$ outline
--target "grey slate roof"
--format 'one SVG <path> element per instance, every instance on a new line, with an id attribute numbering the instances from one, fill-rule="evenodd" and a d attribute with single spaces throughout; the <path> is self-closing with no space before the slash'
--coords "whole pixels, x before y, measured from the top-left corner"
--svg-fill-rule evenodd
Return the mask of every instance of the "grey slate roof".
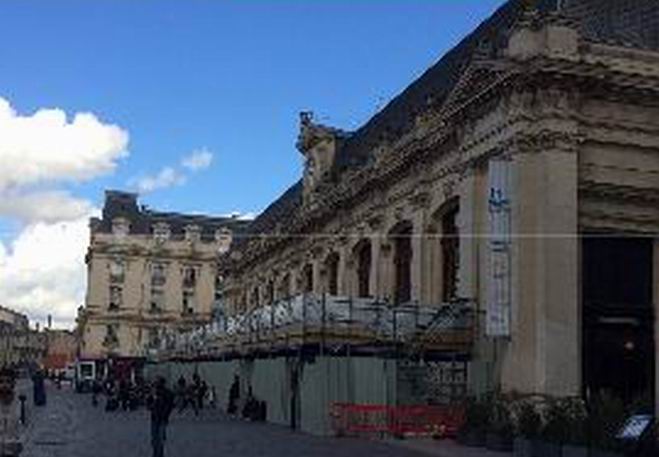
<path id="1" fill-rule="evenodd" d="M 241 233 L 252 221 L 245 221 L 230 217 L 214 217 L 203 215 L 186 214 L 171 212 L 161 212 L 138 206 L 137 200 L 138 195 L 134 193 L 112 190 L 107 190 L 105 197 L 105 202 L 102 212 L 102 218 L 92 221 L 94 231 L 98 233 L 110 233 L 112 228 L 112 219 L 122 217 L 130 221 L 130 234 L 151 234 L 154 224 L 161 222 L 165 222 L 169 224 L 172 236 L 177 239 L 184 235 L 185 225 L 197 225 L 201 227 L 202 240 L 212 240 L 217 229 L 226 228 L 235 233 Z"/>
<path id="2" fill-rule="evenodd" d="M 495 56 L 506 46 L 510 30 L 528 9 L 533 8 L 542 14 L 557 11 L 576 20 L 583 37 L 592 41 L 659 50 L 659 0 L 509 0 L 429 69 L 360 128 L 348 137 L 338 152 L 335 165 L 339 172 L 343 169 L 361 166 L 369 161 L 373 150 L 383 139 L 399 137 L 412 126 L 417 115 L 428 108 L 441 106 L 456 84 L 467 67 L 476 50 Z M 302 182 L 298 181 L 256 218 L 247 231 L 251 234 L 270 232 L 279 224 L 285 227 L 286 221 L 302 206 Z"/>

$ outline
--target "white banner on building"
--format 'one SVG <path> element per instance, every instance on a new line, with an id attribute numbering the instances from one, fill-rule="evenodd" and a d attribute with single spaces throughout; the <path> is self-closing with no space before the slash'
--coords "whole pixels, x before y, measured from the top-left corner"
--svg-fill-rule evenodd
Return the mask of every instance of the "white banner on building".
<path id="1" fill-rule="evenodd" d="M 510 257 L 511 235 L 511 161 L 501 158 L 496 158 L 489 161 L 488 184 L 489 247 L 488 252 L 489 258 L 487 286 L 486 323 L 486 335 L 493 337 L 505 337 L 510 336 L 511 294 L 511 261 Z"/>

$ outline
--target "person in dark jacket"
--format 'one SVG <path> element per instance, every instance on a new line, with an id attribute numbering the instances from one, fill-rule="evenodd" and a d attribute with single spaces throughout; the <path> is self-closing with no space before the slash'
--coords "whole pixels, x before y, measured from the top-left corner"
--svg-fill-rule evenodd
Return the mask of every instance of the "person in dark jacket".
<path id="1" fill-rule="evenodd" d="M 157 377 L 154 390 L 149 402 L 151 413 L 151 441 L 153 452 L 153 457 L 164 457 L 164 453 L 166 437 L 166 431 L 171 413 L 174 408 L 174 397 L 172 392 L 166 387 L 166 383 L 164 377 Z"/>
<path id="2" fill-rule="evenodd" d="M 237 415 L 238 411 L 238 401 L 240 397 L 240 380 L 238 375 L 234 375 L 234 379 L 229 391 L 229 399 L 227 413 L 232 416 Z"/>
<path id="3" fill-rule="evenodd" d="M 33 388 L 33 401 L 36 406 L 46 406 L 46 394 L 44 378 L 44 374 L 41 370 L 37 370 L 32 376 Z"/>

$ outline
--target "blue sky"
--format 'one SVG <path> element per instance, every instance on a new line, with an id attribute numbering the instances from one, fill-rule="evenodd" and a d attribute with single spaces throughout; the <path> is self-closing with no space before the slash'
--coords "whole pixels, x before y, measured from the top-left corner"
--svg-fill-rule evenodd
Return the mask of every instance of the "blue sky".
<path id="1" fill-rule="evenodd" d="M 23 279 L 8 279 L 11 265 L 25 265 L 25 275 L 35 277 L 35 265 L 20 258 L 17 239 L 36 247 L 58 230 L 68 230 L 71 243 L 78 240 L 83 253 L 85 240 L 79 241 L 82 222 L 75 231 L 58 218 L 58 205 L 53 203 L 47 220 L 40 221 L 50 235 L 27 232 L 38 225 L 46 203 L 28 220 L 16 214 L 27 211 L 23 203 L 7 204 L 7 199 L 42 191 L 64 192 L 80 204 L 101 207 L 104 188 L 126 189 L 144 176 L 155 176 L 167 167 L 187 176 L 187 181 L 143 195 L 142 202 L 157 209 L 225 214 L 232 212 L 258 213 L 300 177 L 302 159 L 294 147 L 300 110 L 312 110 L 321 122 L 349 130 L 358 128 L 499 6 L 504 0 L 398 0 L 315 1 L 105 0 L 50 1 L 10 0 L 0 2 L 0 98 L 12 105 L 15 117 L 29 117 L 43 108 L 56 108 L 66 113 L 70 123 L 77 112 L 92 112 L 102 124 L 113 124 L 129 135 L 125 153 L 112 155 L 113 171 L 94 169 L 93 179 L 84 180 L 62 172 L 29 180 L 17 187 L 10 177 L 22 176 L 25 164 L 5 167 L 4 192 L 2 163 L 12 156 L 11 144 L 0 149 L 0 195 L 0 302 L 32 312 L 31 301 L 54 302 L 43 289 L 38 293 Z M 214 155 L 210 167 L 194 172 L 181 168 L 181 158 L 202 149 Z M 69 311 L 81 297 L 80 285 L 74 301 L 60 307 Z M 68 144 L 52 150 L 66 156 Z M 42 135 L 38 128 L 26 136 L 34 138 Z M 82 267 L 70 272 L 69 283 Z M 5 284 L 15 281 L 10 292 Z M 20 152 L 13 159 L 22 161 Z"/>
<path id="2" fill-rule="evenodd" d="M 26 1 L 2 2 L 0 12 L 0 93 L 23 115 L 42 107 L 57 107 L 69 112 L 92 111 L 104 121 L 118 124 L 130 133 L 129 156 L 115 173 L 74 190 L 101 205 L 103 187 L 124 188 L 129 178 L 154 171 L 196 148 L 206 147 L 215 154 L 213 167 L 184 186 L 163 190 L 144 197 L 152 206 L 220 213 L 235 211 L 258 212 L 299 176 L 301 160 L 294 147 L 298 111 L 311 108 L 322 121 L 348 129 L 357 128 L 502 2 L 498 0 L 364 1 L 121 1 Z"/>

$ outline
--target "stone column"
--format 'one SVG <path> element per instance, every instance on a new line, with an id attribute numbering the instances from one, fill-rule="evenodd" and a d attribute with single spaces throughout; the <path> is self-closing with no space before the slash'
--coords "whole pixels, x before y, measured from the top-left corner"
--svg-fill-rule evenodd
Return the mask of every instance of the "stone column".
<path id="1" fill-rule="evenodd" d="M 380 261 L 381 241 L 380 237 L 374 236 L 370 236 L 371 246 L 371 265 L 369 281 L 369 295 L 373 297 L 379 297 L 382 292 L 379 287 L 378 281 L 380 276 Z"/>
<path id="2" fill-rule="evenodd" d="M 337 251 L 339 255 L 337 290 L 338 294 L 339 295 L 343 296 L 350 295 L 349 288 L 349 279 L 348 258 L 350 254 L 349 250 L 347 248 L 347 239 L 341 238 L 337 247 Z"/>
<path id="3" fill-rule="evenodd" d="M 420 189 L 410 199 L 410 203 L 412 210 L 412 237 L 411 241 L 412 255 L 410 268 L 411 290 L 410 298 L 414 302 L 421 304 L 430 304 L 423 301 L 427 298 L 424 293 L 424 284 L 427 280 L 424 274 L 424 267 L 427 265 L 429 242 L 426 237 L 427 219 L 427 211 L 430 200 L 430 195 L 426 190 Z"/>
<path id="4" fill-rule="evenodd" d="M 581 360 L 579 336 L 580 332 L 579 292 L 578 273 L 579 269 L 578 242 L 578 165 L 576 147 L 572 144 L 565 144 L 552 138 L 549 144 L 540 142 L 545 149 L 519 151 L 513 156 L 512 213 L 512 320 L 510 342 L 504 345 L 502 357 L 502 387 L 506 390 L 564 395 L 579 394 Z"/>
<path id="5" fill-rule="evenodd" d="M 425 226 L 425 216 L 423 206 L 418 206 L 413 214 L 412 220 L 413 226 L 411 244 L 412 249 L 411 268 L 410 276 L 411 280 L 411 292 L 410 297 L 413 302 L 421 303 L 423 300 L 422 288 L 423 262 L 426 255 L 424 251 L 425 245 L 425 241 L 423 237 Z"/>
<path id="6" fill-rule="evenodd" d="M 323 261 L 319 254 L 314 252 L 313 257 L 309 258 L 309 262 L 311 263 L 312 267 L 312 274 L 313 288 L 312 292 L 315 294 L 320 294 L 324 293 L 326 288 L 323 282 L 323 275 L 321 274 L 322 264 Z"/>
<path id="7" fill-rule="evenodd" d="M 477 297 L 478 274 L 477 246 L 478 239 L 473 236 L 478 232 L 477 217 L 478 199 L 486 198 L 477 193 L 477 177 L 474 169 L 470 168 L 462 177 L 458 185 L 459 211 L 457 219 L 458 233 L 460 237 L 459 248 L 459 261 L 457 291 L 458 297 L 469 299 Z"/>

